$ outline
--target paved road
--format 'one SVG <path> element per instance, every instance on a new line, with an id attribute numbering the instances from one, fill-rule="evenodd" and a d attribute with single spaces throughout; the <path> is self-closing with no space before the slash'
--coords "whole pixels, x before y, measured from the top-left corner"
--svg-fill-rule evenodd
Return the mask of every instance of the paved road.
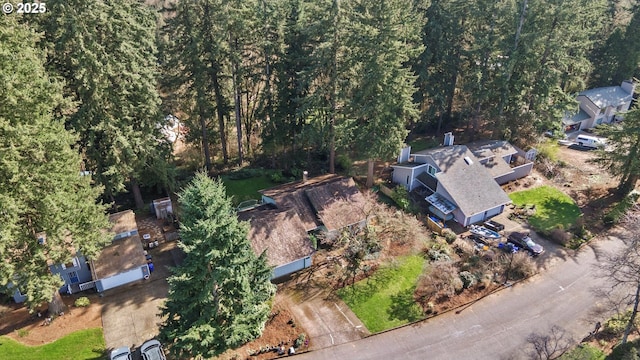
<path id="1" fill-rule="evenodd" d="M 598 263 L 598 254 L 621 248 L 623 244 L 621 240 L 611 238 L 594 241 L 590 247 L 583 248 L 576 255 L 551 263 L 544 272 L 527 281 L 489 296 L 458 313 L 452 312 L 416 324 L 348 343 L 299 355 L 299 360 L 308 359 L 481 359 L 511 359 L 528 358 L 527 353 L 529 349 L 526 339 L 530 333 L 545 333 L 554 325 L 562 326 L 577 342 L 591 331 L 596 321 L 602 321 L 607 315 L 593 315 L 601 308 L 594 298 L 592 288 L 602 286 L 602 280 L 594 277 L 596 271 L 594 265 Z"/>

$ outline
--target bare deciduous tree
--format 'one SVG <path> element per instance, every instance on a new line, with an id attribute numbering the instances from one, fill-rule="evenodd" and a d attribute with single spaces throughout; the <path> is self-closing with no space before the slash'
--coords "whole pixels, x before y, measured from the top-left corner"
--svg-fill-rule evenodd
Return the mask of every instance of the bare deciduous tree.
<path id="1" fill-rule="evenodd" d="M 622 340 L 622 344 L 626 343 L 629 333 L 633 330 L 635 319 L 637 315 L 640 302 L 640 236 L 638 231 L 640 230 L 640 218 L 631 214 L 625 218 L 628 237 L 625 246 L 617 252 L 604 255 L 603 260 L 600 266 L 601 272 L 599 276 L 606 279 L 610 286 L 606 295 L 621 312 L 625 312 L 629 305 L 633 305 L 631 315 L 624 332 Z M 615 297 L 608 295 L 615 294 Z"/>
<path id="2" fill-rule="evenodd" d="M 575 342 L 571 336 L 567 334 L 566 330 L 554 324 L 547 333 L 531 333 L 527 338 L 527 342 L 534 348 L 530 354 L 531 358 L 542 360 L 547 360 L 556 359 L 562 356 Z"/>

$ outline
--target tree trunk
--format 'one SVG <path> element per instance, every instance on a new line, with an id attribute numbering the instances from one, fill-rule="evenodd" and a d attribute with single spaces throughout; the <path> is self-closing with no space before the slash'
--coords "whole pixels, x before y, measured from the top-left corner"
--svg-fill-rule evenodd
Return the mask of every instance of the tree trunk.
<path id="1" fill-rule="evenodd" d="M 337 75 L 338 71 L 337 66 L 337 61 L 339 41 L 338 36 L 339 16 L 340 0 L 334 0 L 333 6 L 334 16 L 332 47 L 330 77 L 331 97 L 330 101 L 331 107 L 331 112 L 329 122 L 330 123 L 329 134 L 330 139 L 329 142 L 330 149 L 329 160 L 329 173 L 335 173 L 335 126 L 337 107 Z"/>
<path id="2" fill-rule="evenodd" d="M 227 149 L 226 128 L 224 118 L 224 99 L 222 94 L 222 90 L 219 81 L 219 76 L 217 71 L 214 71 L 212 78 L 213 85 L 216 104 L 216 110 L 217 114 L 220 137 L 223 159 L 224 164 L 228 164 L 228 153 Z"/>
<path id="3" fill-rule="evenodd" d="M 212 169 L 211 158 L 208 140 L 208 136 L 207 131 L 205 117 L 201 114 L 199 116 L 200 120 L 201 132 L 202 145 L 204 153 L 205 163 L 207 173 L 210 173 Z"/>
<path id="4" fill-rule="evenodd" d="M 66 311 L 67 307 L 57 289 L 53 293 L 51 301 L 50 300 L 48 310 L 50 316 L 57 316 Z"/>
<path id="5" fill-rule="evenodd" d="M 140 187 L 136 180 L 132 177 L 131 176 L 130 180 L 132 191 L 134 198 L 135 204 L 137 209 L 143 209 L 145 206 L 141 193 Z"/>
<path id="6" fill-rule="evenodd" d="M 235 121 L 236 125 L 238 150 L 239 164 L 242 167 L 243 159 L 242 134 L 242 128 L 240 115 L 240 97 L 238 81 L 238 67 L 237 60 L 233 59 L 232 79 L 234 92 Z M 230 46 L 237 52 L 237 39 L 233 40 L 230 33 L 229 38 Z"/>
<path id="7" fill-rule="evenodd" d="M 640 281 L 637 285 L 634 301 L 634 305 L 631 316 L 626 326 L 624 334 L 622 340 L 622 344 L 626 344 L 628 336 L 632 329 L 634 324 L 640 302 Z"/>
<path id="8" fill-rule="evenodd" d="M 375 160 L 373 159 L 368 159 L 367 162 L 367 175 L 366 186 L 370 189 L 373 185 L 374 179 L 374 170 Z"/>
<path id="9" fill-rule="evenodd" d="M 329 173 L 335 174 L 335 133 L 334 120 L 334 116 L 332 113 L 332 119 L 330 120 L 329 137 L 330 137 L 329 144 L 330 149 L 329 160 Z"/>

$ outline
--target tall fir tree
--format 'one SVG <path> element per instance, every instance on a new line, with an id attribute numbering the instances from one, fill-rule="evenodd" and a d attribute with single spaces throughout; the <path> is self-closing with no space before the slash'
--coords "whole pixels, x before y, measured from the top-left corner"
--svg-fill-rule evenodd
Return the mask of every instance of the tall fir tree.
<path id="1" fill-rule="evenodd" d="M 109 227 L 104 205 L 97 203 L 101 188 L 91 186 L 91 177 L 80 175 L 81 161 L 79 153 L 73 147 L 77 139 L 66 130 L 62 121 L 54 118 L 54 111 L 64 109 L 69 105 L 62 101 L 62 86 L 48 75 L 44 67 L 45 55 L 31 45 L 39 36 L 35 31 L 18 24 L 14 16 L 1 16 L 0 21 L 0 96 L 3 100 L 0 104 L 0 256 L 0 285 L 11 283 L 27 296 L 27 304 L 32 310 L 43 303 L 50 302 L 50 311 L 56 312 L 55 308 L 63 305 L 57 290 L 64 284 L 59 275 L 50 274 L 49 263 L 69 263 L 79 250 L 86 257 L 94 257 L 111 240 L 103 230 Z M 43 232 L 46 240 L 39 243 L 38 237 Z"/>
<path id="2" fill-rule="evenodd" d="M 381 2 L 373 0 L 351 1 L 349 5 L 345 45 L 352 54 L 347 61 L 350 70 L 348 76 L 355 79 L 353 87 L 349 91 L 350 101 L 346 110 L 350 120 L 347 127 L 360 154 L 368 160 L 367 186 L 373 186 L 374 161 L 391 157 L 400 150 L 407 135 L 406 126 L 410 118 L 417 118 L 418 112 L 413 100 L 415 76 L 408 65 L 412 59 L 420 53 L 419 41 L 420 19 L 412 5 L 412 1 L 398 0 Z"/>
<path id="3" fill-rule="evenodd" d="M 168 281 L 170 288 L 168 298 L 161 312 L 166 318 L 160 330 L 160 336 L 164 343 L 169 344 L 169 351 L 177 358 L 202 357 L 208 358 L 219 354 L 230 348 L 235 348 L 259 336 L 270 312 L 269 300 L 275 295 L 275 286 L 270 283 L 271 269 L 266 262 L 266 253 L 256 256 L 247 237 L 248 225 L 238 220 L 230 199 L 225 193 L 224 185 L 218 180 L 212 180 L 200 172 L 178 197 L 181 211 L 180 247 L 186 254 L 183 264 L 175 269 Z"/>
<path id="4" fill-rule="evenodd" d="M 280 53 L 273 67 L 275 71 L 275 96 L 272 115 L 267 118 L 261 135 L 263 140 L 263 147 L 270 155 L 273 164 L 289 169 L 292 165 L 296 150 L 300 145 L 298 139 L 304 124 L 304 115 L 303 102 L 309 91 L 309 86 L 305 79 L 304 73 L 310 68 L 310 48 L 309 39 L 305 31 L 305 8 L 301 0 L 289 0 L 286 4 L 286 13 L 282 33 L 282 43 Z"/>
<path id="5" fill-rule="evenodd" d="M 640 177 L 640 107 L 636 106 L 624 115 L 624 121 L 619 124 L 612 124 L 602 125 L 597 128 L 597 133 L 607 138 L 608 149 L 598 151 L 597 156 L 594 162 L 599 164 L 611 174 L 619 178 L 618 192 L 624 196 L 634 189 Z"/>
<path id="6" fill-rule="evenodd" d="M 74 0 L 54 0 L 47 3 L 48 12 L 42 18 L 41 25 L 44 32 L 43 46 L 49 50 L 49 70 L 65 79 L 65 93 L 78 107 L 66 117 L 68 126 L 80 135 L 80 149 L 86 157 L 86 168 L 94 173 L 96 181 L 104 187 L 106 197 L 112 201 L 115 195 L 125 190 L 125 184 L 130 183 L 137 207 L 144 207 L 139 185 L 142 179 L 142 172 L 148 169 L 149 164 L 154 164 L 154 171 L 169 170 L 169 166 L 157 167 L 168 159 L 160 157 L 168 153 L 156 151 L 158 144 L 164 142 L 158 126 L 163 118 L 159 110 L 160 99 L 157 89 L 157 64 L 155 40 L 156 15 L 141 2 L 124 0 L 88 2 Z M 157 178 L 170 182 L 166 171 Z"/>
<path id="7" fill-rule="evenodd" d="M 421 121 L 429 123 L 436 119 L 436 132 L 440 133 L 444 120 L 451 120 L 452 115 L 454 95 L 461 64 L 461 45 L 465 19 L 460 18 L 454 14 L 453 1 L 449 0 L 434 0 L 424 11 L 425 22 L 422 31 L 422 40 L 424 49 L 416 61 L 413 67 L 418 77 L 417 82 L 418 90 L 414 96 L 416 101 L 420 106 L 421 116 Z"/>

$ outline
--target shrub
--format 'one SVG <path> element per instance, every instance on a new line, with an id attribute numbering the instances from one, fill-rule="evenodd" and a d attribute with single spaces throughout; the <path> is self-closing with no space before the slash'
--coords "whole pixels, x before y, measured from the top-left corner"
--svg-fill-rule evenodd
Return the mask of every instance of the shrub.
<path id="1" fill-rule="evenodd" d="M 552 241 L 560 245 L 565 246 L 566 246 L 568 242 L 573 238 L 572 234 L 564 230 L 563 226 L 560 224 L 555 228 L 551 231 L 549 235 Z"/>
<path id="2" fill-rule="evenodd" d="M 433 261 L 446 261 L 451 260 L 451 257 L 446 252 L 441 249 L 429 249 L 427 253 L 428 258 Z"/>
<path id="3" fill-rule="evenodd" d="M 463 284 L 463 288 L 467 289 L 473 286 L 477 283 L 477 279 L 476 278 L 471 272 L 467 271 L 463 271 L 459 273 L 459 276 Z"/>
<path id="4" fill-rule="evenodd" d="M 456 293 L 460 293 L 464 288 L 464 284 L 461 278 L 460 277 L 456 277 L 451 280 L 451 284 L 454 289 Z"/>
<path id="5" fill-rule="evenodd" d="M 352 167 L 352 161 L 347 155 L 341 154 L 336 157 L 336 167 L 346 172 L 350 171 Z"/>
<path id="6" fill-rule="evenodd" d="M 631 310 L 630 310 L 622 314 L 617 314 L 612 317 L 606 321 L 603 327 L 603 331 L 614 336 L 618 336 L 622 335 L 624 331 L 631 316 Z M 636 326 L 637 324 L 639 320 L 636 320 Z"/>
<path id="7" fill-rule="evenodd" d="M 604 216 L 603 221 L 605 225 L 612 226 L 620 222 L 623 218 L 626 213 L 635 205 L 637 201 L 640 196 L 640 192 L 632 191 L 621 201 L 617 204 Z"/>
<path id="8" fill-rule="evenodd" d="M 306 335 L 303 333 L 301 333 L 297 338 L 294 343 L 294 347 L 297 348 L 301 347 L 304 343 L 306 339 Z"/>
<path id="9" fill-rule="evenodd" d="M 86 307 L 90 305 L 90 300 L 86 297 L 81 297 L 77 299 L 76 299 L 74 303 L 75 306 L 78 307 Z"/>
<path id="10" fill-rule="evenodd" d="M 457 236 L 455 232 L 450 229 L 445 229 L 442 231 L 442 235 L 444 236 L 446 241 L 450 244 L 454 242 L 457 238 Z"/>
<path id="11" fill-rule="evenodd" d="M 531 259 L 529 255 L 524 252 L 520 252 L 510 255 L 504 254 L 501 258 L 500 262 L 503 267 L 503 271 L 507 273 L 509 280 L 518 280 L 526 278 L 534 274 L 535 272 L 535 266 Z"/>
<path id="12" fill-rule="evenodd" d="M 231 173 L 229 173 L 227 177 L 232 180 L 239 180 L 262 176 L 265 170 L 259 169 L 243 168 L 238 170 Z"/>
<path id="13" fill-rule="evenodd" d="M 25 329 L 19 329 L 21 330 L 17 330 L 17 333 L 19 337 L 25 337 L 29 335 L 29 331 Z"/>
<path id="14" fill-rule="evenodd" d="M 425 272 L 419 277 L 414 296 L 416 300 L 420 303 L 425 311 L 429 310 L 428 303 L 440 297 L 448 297 L 453 295 L 458 291 L 462 290 L 463 285 L 458 275 L 457 270 L 450 261 L 438 261 L 429 265 L 425 268 Z"/>
<path id="15" fill-rule="evenodd" d="M 393 190 L 391 197 L 394 201 L 400 208 L 404 210 L 408 210 L 410 206 L 410 202 L 408 193 L 407 189 L 402 186 L 396 186 Z"/>
<path id="16" fill-rule="evenodd" d="M 285 179 L 282 173 L 283 172 L 279 170 L 274 172 L 273 172 L 270 177 L 271 181 L 275 183 L 280 183 L 284 182 Z"/>

